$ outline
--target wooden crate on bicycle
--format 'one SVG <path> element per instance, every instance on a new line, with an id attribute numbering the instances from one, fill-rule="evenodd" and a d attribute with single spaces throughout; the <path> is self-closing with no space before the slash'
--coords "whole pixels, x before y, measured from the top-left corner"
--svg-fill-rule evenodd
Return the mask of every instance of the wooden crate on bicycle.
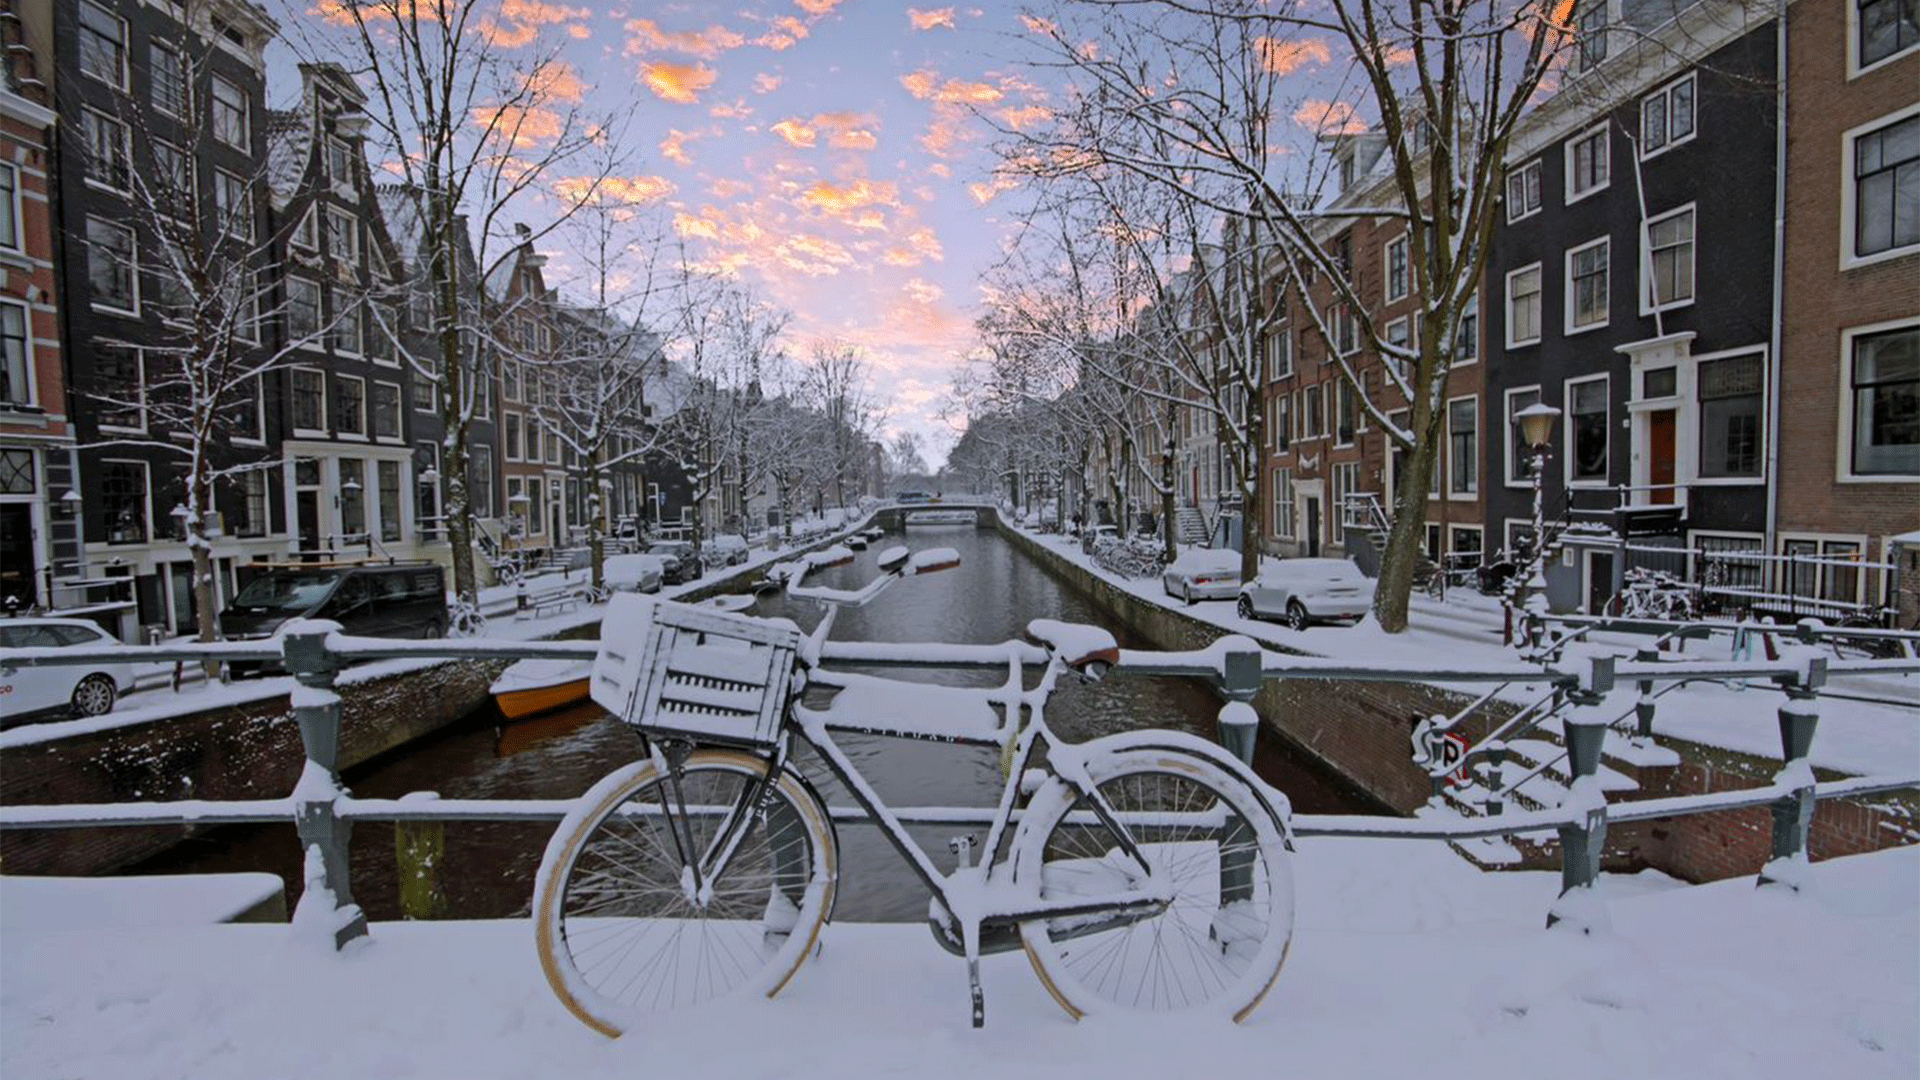
<path id="1" fill-rule="evenodd" d="M 741 746 L 770 746 L 777 739 L 800 636 L 798 629 L 788 624 L 620 593 L 611 602 L 601 626 L 601 646 L 594 663 L 590 691 L 593 700 L 624 721 L 654 735 Z"/>

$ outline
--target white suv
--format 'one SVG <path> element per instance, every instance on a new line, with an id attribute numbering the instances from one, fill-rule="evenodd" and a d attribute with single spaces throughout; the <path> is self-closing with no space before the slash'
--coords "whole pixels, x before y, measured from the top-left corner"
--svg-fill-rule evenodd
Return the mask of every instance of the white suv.
<path id="1" fill-rule="evenodd" d="M 133 669 L 128 663 L 98 663 L 78 665 L 17 666 L 8 663 L 8 650 L 33 647 L 119 647 L 121 643 L 94 623 L 81 619 L 27 617 L 0 619 L 0 726 L 13 724 L 33 713 L 62 708 L 77 716 L 97 716 L 111 711 L 119 695 L 133 687 Z"/>

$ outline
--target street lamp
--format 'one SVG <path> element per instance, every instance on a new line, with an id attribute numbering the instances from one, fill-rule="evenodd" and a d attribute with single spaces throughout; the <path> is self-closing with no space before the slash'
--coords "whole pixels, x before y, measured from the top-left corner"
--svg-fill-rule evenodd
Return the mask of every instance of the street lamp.
<path id="1" fill-rule="evenodd" d="M 1547 606 L 1544 572 L 1545 555 L 1543 491 L 1546 464 L 1554 425 L 1561 415 L 1561 410 L 1541 400 L 1514 414 L 1524 441 L 1532 449 L 1533 497 L 1532 537 L 1528 573 L 1523 585 L 1523 607 L 1527 614 L 1527 631 L 1529 648 L 1538 648 Z"/>

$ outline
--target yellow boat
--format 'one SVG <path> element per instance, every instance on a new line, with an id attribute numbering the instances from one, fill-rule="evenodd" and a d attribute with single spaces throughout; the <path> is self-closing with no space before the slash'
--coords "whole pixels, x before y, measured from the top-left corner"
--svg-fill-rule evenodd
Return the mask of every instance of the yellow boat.
<path id="1" fill-rule="evenodd" d="M 592 664 L 591 660 L 553 659 L 530 659 L 517 662 L 506 670 L 489 688 L 501 712 L 507 719 L 517 719 L 559 708 L 585 700 L 588 696 Z"/>

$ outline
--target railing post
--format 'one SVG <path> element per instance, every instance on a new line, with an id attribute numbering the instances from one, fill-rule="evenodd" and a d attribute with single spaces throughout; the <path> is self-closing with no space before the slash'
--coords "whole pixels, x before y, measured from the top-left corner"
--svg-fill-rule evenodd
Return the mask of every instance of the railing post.
<path id="1" fill-rule="evenodd" d="M 1573 691 L 1574 707 L 1562 722 L 1572 778 L 1567 799 L 1562 809 L 1577 817 L 1557 828 L 1562 851 L 1562 889 L 1547 917 L 1547 927 L 1565 923 L 1584 934 L 1607 928 L 1609 920 L 1603 903 L 1594 893 L 1608 828 L 1607 805 L 1598 774 L 1607 724 L 1598 707 L 1603 695 L 1585 689 Z"/>
<path id="2" fill-rule="evenodd" d="M 1488 816 L 1500 816 L 1504 809 L 1504 799 L 1502 798 L 1504 761 L 1508 751 L 1506 743 L 1501 739 L 1488 744 L 1485 750 L 1487 763 L 1488 787 L 1485 803 L 1485 811 Z"/>
<path id="3" fill-rule="evenodd" d="M 295 927 L 312 926 L 331 938 L 336 949 L 368 933 L 366 917 L 351 895 L 349 852 L 351 822 L 337 817 L 336 800 L 345 794 L 337 772 L 341 711 L 341 701 L 334 688 L 338 663 L 326 644 L 329 634 L 339 629 L 338 623 L 304 619 L 290 626 L 283 639 L 283 661 L 298 683 L 290 698 L 308 760 L 294 792 L 296 828 L 305 854 L 304 890 L 292 920 Z"/>
<path id="4" fill-rule="evenodd" d="M 1636 718 L 1636 738 L 1642 740 L 1651 739 L 1653 732 L 1653 720 L 1656 708 L 1653 679 L 1640 679 L 1637 684 L 1639 694 L 1634 707 Z M 1642 662 L 1655 662 L 1660 658 L 1652 650 L 1643 649 L 1636 651 L 1636 660 Z"/>
<path id="5" fill-rule="evenodd" d="M 1250 703 L 1262 686 L 1264 676 L 1261 651 L 1256 646 L 1245 649 L 1233 649 L 1224 653 L 1222 665 L 1221 690 L 1228 699 L 1221 707 L 1217 717 L 1218 737 L 1221 744 L 1244 763 L 1252 765 L 1259 721 L 1258 715 Z"/>
<path id="6" fill-rule="evenodd" d="M 1792 785 L 1792 792 L 1771 804 L 1772 832 L 1771 858 L 1761 871 L 1757 885 L 1777 884 L 1798 892 L 1809 861 L 1809 835 L 1816 801 L 1814 794 L 1815 776 L 1808 756 L 1819 718 L 1818 688 L 1825 683 L 1827 662 L 1824 656 L 1809 656 L 1805 674 L 1781 687 L 1787 696 L 1777 712 L 1784 764 L 1775 778 L 1776 785 Z"/>

